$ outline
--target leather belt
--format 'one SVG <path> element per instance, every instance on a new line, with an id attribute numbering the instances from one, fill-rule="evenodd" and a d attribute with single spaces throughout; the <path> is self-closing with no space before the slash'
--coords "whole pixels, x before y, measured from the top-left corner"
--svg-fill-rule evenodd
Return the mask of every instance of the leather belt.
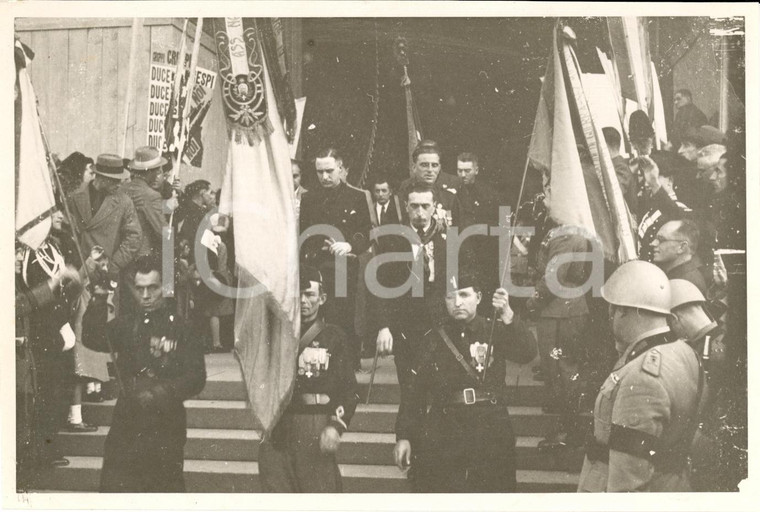
<path id="1" fill-rule="evenodd" d="M 472 405 L 478 403 L 484 403 L 497 404 L 499 401 L 499 396 L 495 392 L 473 388 L 465 388 L 465 389 L 452 393 L 449 397 L 445 405 Z"/>
<path id="2" fill-rule="evenodd" d="M 329 395 L 322 393 L 304 393 L 296 396 L 299 403 L 306 405 L 324 405 L 329 403 L 330 399 Z"/>

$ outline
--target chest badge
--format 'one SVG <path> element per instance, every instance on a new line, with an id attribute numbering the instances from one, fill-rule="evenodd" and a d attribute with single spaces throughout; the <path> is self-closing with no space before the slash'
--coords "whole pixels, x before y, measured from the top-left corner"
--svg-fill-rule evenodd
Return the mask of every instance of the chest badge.
<path id="1" fill-rule="evenodd" d="M 161 336 L 163 337 L 152 336 L 150 340 L 150 350 L 153 357 L 159 358 L 164 354 L 175 350 L 177 344 L 176 340 L 171 340 L 166 338 L 166 336 Z"/>
<path id="2" fill-rule="evenodd" d="M 308 378 L 314 377 L 318 377 L 321 373 L 329 368 L 330 353 L 324 348 L 311 346 L 304 349 L 298 358 L 298 375 L 302 375 Z"/>
<path id="3" fill-rule="evenodd" d="M 476 342 L 470 345 L 470 354 L 475 365 L 475 369 L 479 372 L 481 372 L 485 369 L 486 359 L 488 356 L 488 352 L 489 344 Z M 490 360 L 489 365 L 490 367 Z"/>

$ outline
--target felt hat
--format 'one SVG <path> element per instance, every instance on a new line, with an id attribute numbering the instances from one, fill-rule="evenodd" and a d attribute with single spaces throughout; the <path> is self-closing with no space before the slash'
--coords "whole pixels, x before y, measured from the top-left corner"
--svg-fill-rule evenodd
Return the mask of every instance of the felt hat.
<path id="1" fill-rule="evenodd" d="M 126 179 L 130 177 L 130 173 L 123 166 L 122 158 L 116 155 L 110 154 L 102 154 L 97 157 L 95 168 L 95 173 L 102 176 L 109 178 L 120 180 Z"/>
<path id="2" fill-rule="evenodd" d="M 139 171 L 145 171 L 158 168 L 162 168 L 167 162 L 167 161 L 156 148 L 147 146 L 136 148 L 133 160 L 129 162 L 128 167 L 130 170 Z"/>

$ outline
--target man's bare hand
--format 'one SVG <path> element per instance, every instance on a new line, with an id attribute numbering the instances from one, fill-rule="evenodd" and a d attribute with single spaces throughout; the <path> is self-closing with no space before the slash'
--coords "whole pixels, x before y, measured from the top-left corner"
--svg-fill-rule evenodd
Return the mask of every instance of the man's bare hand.
<path id="1" fill-rule="evenodd" d="M 379 355 L 387 355 L 392 353 L 393 347 L 393 337 L 388 327 L 386 327 L 379 330 L 376 341 L 376 345 L 377 351 Z"/>
<path id="2" fill-rule="evenodd" d="M 395 446 L 393 454 L 395 463 L 402 471 L 408 469 L 411 464 L 411 445 L 409 441 L 404 439 L 397 441 Z"/>
<path id="3" fill-rule="evenodd" d="M 322 431 L 320 435 L 320 449 L 323 454 L 334 454 L 337 452 L 340 442 L 340 435 L 337 429 L 331 425 L 327 425 Z"/>

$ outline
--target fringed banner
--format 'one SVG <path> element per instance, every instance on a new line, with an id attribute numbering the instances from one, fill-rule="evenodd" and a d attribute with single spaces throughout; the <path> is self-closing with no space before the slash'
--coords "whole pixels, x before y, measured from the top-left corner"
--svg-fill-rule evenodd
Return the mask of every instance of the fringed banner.
<path id="1" fill-rule="evenodd" d="M 230 134 L 237 143 L 245 139 L 251 145 L 257 144 L 266 136 L 270 135 L 273 129 L 268 114 L 266 92 L 264 84 L 264 64 L 261 44 L 253 19 L 237 18 L 224 18 L 214 20 L 214 28 L 224 111 Z"/>

